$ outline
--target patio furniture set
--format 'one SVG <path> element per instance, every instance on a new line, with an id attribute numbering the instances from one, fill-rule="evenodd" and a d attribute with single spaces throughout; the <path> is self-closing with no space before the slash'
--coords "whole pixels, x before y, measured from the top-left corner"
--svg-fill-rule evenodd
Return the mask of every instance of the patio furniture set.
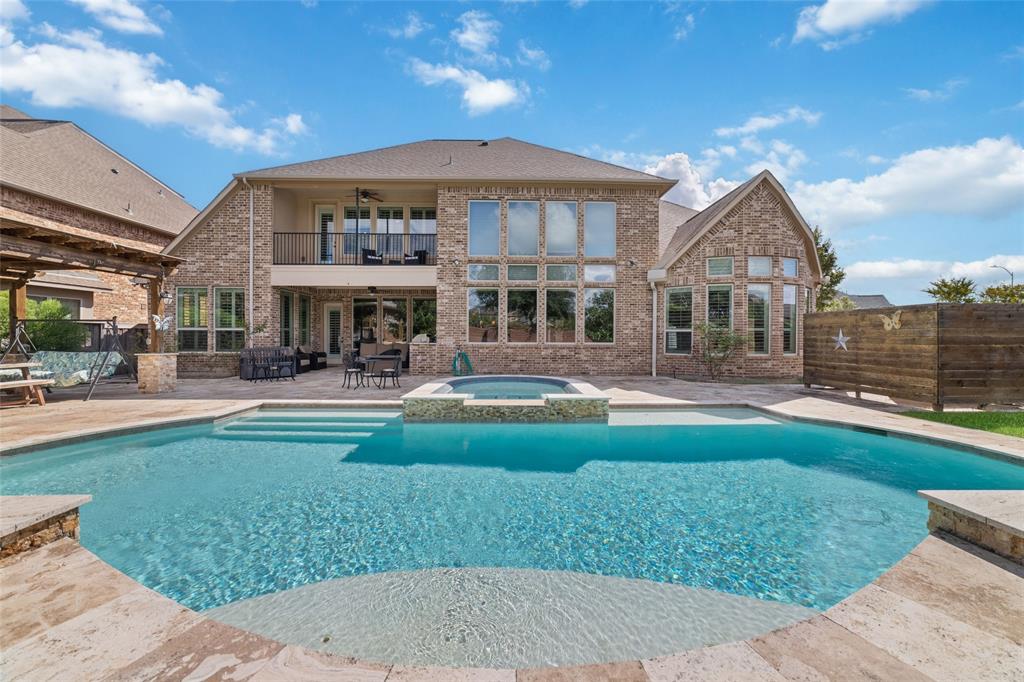
<path id="1" fill-rule="evenodd" d="M 389 349 L 375 355 L 363 357 L 354 351 L 346 358 L 344 373 L 343 386 L 352 389 L 368 386 L 372 381 L 379 389 L 383 389 L 390 379 L 392 387 L 401 387 L 398 381 L 401 375 L 402 365 L 402 354 L 400 349 Z"/>
<path id="2" fill-rule="evenodd" d="M 263 381 L 275 381 L 289 378 L 294 381 L 297 374 L 327 368 L 326 353 L 306 350 L 300 346 L 298 350 L 287 347 L 268 347 L 244 349 L 240 352 L 239 375 L 241 379 L 254 382 Z M 402 349 L 391 348 L 372 355 L 362 356 L 355 350 L 345 359 L 343 387 L 354 389 L 373 384 L 382 390 L 390 380 L 392 386 L 400 388 L 399 379 L 401 375 L 403 360 Z"/>

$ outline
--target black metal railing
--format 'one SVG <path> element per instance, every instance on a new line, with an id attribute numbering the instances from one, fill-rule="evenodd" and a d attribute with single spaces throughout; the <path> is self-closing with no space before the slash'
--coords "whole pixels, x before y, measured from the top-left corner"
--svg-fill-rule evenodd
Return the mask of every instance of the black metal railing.
<path id="1" fill-rule="evenodd" d="M 436 265 L 436 234 L 317 233 L 311 232 L 295 233 L 273 233 L 273 264 L 282 265 Z"/>

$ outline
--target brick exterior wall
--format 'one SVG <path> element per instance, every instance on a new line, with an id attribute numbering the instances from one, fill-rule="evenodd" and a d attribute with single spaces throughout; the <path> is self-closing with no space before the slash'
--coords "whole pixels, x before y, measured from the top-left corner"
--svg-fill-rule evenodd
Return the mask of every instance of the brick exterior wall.
<path id="1" fill-rule="evenodd" d="M 85 229 L 100 235 L 109 235 L 123 239 L 140 248 L 163 248 L 173 239 L 171 235 L 88 210 L 82 207 L 61 202 L 5 186 L 0 186 L 0 205 L 80 229 Z M 109 292 L 96 292 L 93 299 L 93 319 L 110 319 L 116 315 L 121 329 L 148 323 L 148 306 L 146 289 L 130 285 L 129 277 L 105 272 L 95 271 L 105 282 L 114 288 Z"/>
<path id="2" fill-rule="evenodd" d="M 812 298 L 815 284 L 801 227 L 766 179 L 752 190 L 741 203 L 723 217 L 669 270 L 667 283 L 658 287 L 659 375 L 699 376 L 705 373 L 699 359 L 699 335 L 694 331 L 693 355 L 665 354 L 665 287 L 690 286 L 693 290 L 693 322 L 695 326 L 706 319 L 707 284 L 733 284 L 733 328 L 741 332 L 747 332 L 747 256 L 772 256 L 772 277 L 750 277 L 749 282 L 770 283 L 772 287 L 769 320 L 769 355 L 753 355 L 741 350 L 723 371 L 727 376 L 780 378 L 799 377 L 802 373 L 803 316 L 805 311 L 805 290 L 810 290 Z M 783 284 L 797 284 L 797 354 L 783 354 Z M 733 256 L 734 274 L 730 277 L 706 277 L 706 258 L 717 256 Z M 799 258 L 797 278 L 786 278 L 782 276 L 782 257 Z"/>

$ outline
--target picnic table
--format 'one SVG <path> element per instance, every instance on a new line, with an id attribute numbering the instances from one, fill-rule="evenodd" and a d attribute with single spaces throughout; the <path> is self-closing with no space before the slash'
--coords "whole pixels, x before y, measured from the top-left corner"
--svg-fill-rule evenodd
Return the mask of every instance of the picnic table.
<path id="1" fill-rule="evenodd" d="M 0 389 L 18 389 L 22 396 L 20 400 L 14 401 L 5 401 L 0 397 L 0 407 L 6 407 L 18 405 L 28 405 L 35 402 L 42 406 L 46 403 L 43 388 L 54 384 L 54 379 L 50 378 L 42 379 L 32 379 L 30 369 L 41 367 L 41 363 L 37 362 L 25 361 L 27 362 L 13 362 L 0 364 L 0 369 L 9 369 L 20 370 L 23 378 L 19 380 L 0 382 Z"/>

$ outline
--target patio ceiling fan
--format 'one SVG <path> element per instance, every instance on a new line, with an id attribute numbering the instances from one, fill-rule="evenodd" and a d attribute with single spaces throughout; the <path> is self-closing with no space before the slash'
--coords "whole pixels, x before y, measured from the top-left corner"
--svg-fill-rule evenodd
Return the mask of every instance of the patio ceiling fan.
<path id="1" fill-rule="evenodd" d="M 382 198 L 374 191 L 366 189 L 361 189 L 357 187 L 354 193 L 346 196 L 353 198 L 356 198 L 361 203 L 366 204 L 371 201 L 383 202 Z"/>

